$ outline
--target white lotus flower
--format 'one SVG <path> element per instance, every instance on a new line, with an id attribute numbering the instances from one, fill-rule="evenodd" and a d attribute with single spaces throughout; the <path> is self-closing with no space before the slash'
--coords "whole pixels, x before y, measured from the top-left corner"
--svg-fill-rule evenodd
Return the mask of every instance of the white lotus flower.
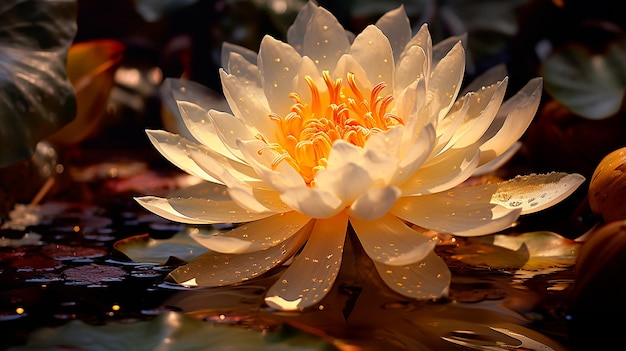
<path id="1" fill-rule="evenodd" d="M 346 32 L 331 13 L 310 1 L 300 12 L 287 34 L 287 44 L 266 35 L 257 53 L 231 44 L 224 44 L 221 76 L 224 94 L 233 113 L 206 110 L 191 84 L 173 92 L 190 139 L 161 130 L 146 131 L 155 147 L 176 166 L 207 181 L 166 198 L 148 196 L 136 199 L 145 208 L 173 221 L 192 224 L 239 223 L 233 230 L 195 238 L 211 250 L 169 275 L 184 286 L 215 286 L 236 284 L 258 276 L 296 256 L 294 261 L 265 295 L 268 306 L 289 311 L 317 305 L 333 285 L 341 263 L 344 242 L 349 222 L 383 280 L 397 293 L 420 300 L 446 296 L 451 278 L 447 266 L 433 251 L 437 241 L 427 230 L 464 236 L 473 236 L 497 232 L 510 226 L 520 215 L 549 207 L 573 192 L 584 180 L 581 175 L 557 173 L 521 177 L 499 184 L 456 187 L 474 174 L 488 172 L 507 160 L 519 147 L 518 141 L 532 120 L 540 100 L 542 79 L 531 80 L 520 92 L 502 104 L 508 79 L 495 70 L 468 88 L 477 88 L 457 99 L 464 74 L 465 56 L 461 41 L 453 38 L 433 47 L 426 24 L 412 37 L 410 23 L 402 7 L 390 12 L 355 37 Z"/>

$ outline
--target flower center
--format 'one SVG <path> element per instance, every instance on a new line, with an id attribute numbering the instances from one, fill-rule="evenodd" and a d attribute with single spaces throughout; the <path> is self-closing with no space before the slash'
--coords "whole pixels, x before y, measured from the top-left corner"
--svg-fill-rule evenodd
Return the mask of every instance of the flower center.
<path id="1" fill-rule="evenodd" d="M 362 148 L 371 135 L 402 123 L 399 117 L 387 111 L 394 97 L 390 95 L 380 96 L 387 84 L 383 82 L 379 83 L 368 92 L 358 86 L 353 72 L 347 74 L 347 85 L 343 86 L 341 77 L 333 81 L 326 69 L 322 74 L 327 89 L 321 93 L 310 75 L 304 78 L 311 91 L 311 100 L 308 104 L 295 92 L 288 96 L 295 101 L 289 112 L 284 118 L 275 114 L 270 114 L 270 118 L 279 125 L 278 143 L 268 144 L 268 148 L 279 153 L 272 163 L 273 167 L 284 161 L 289 162 L 302 176 L 308 185 L 312 186 L 315 174 L 326 167 L 327 159 L 334 141 L 342 139 Z"/>

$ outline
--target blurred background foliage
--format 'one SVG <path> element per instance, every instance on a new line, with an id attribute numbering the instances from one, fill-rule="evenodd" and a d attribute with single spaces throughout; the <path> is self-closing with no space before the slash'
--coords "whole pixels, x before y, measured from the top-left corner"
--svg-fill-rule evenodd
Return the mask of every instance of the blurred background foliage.
<path id="1" fill-rule="evenodd" d="M 589 178 L 598 162 L 609 152 L 625 145 L 626 121 L 623 99 L 626 86 L 626 20 L 619 0 L 453 0 L 319 0 L 318 3 L 334 13 L 347 30 L 357 33 L 387 11 L 403 5 L 415 30 L 427 22 L 435 43 L 452 36 L 467 36 L 468 63 L 465 83 L 495 65 L 506 64 L 510 78 L 509 94 L 514 93 L 533 77 L 543 76 L 545 84 L 542 105 L 533 123 L 523 138 L 524 146 L 506 170 L 515 173 L 554 171 L 578 172 Z M 3 112 L 2 122 L 6 123 L 8 116 L 16 116 L 22 129 L 36 131 L 32 140 L 50 142 L 55 150 L 62 149 L 62 158 L 80 151 L 80 146 L 101 145 L 120 148 L 119 157 L 137 151 L 132 147 L 148 143 L 143 129 L 167 126 L 165 105 L 171 97 L 163 97 L 163 87 L 168 78 L 184 78 L 203 85 L 219 94 L 221 90 L 218 73 L 222 42 L 231 42 L 256 51 L 263 36 L 267 34 L 284 40 L 286 31 L 305 0 L 77 0 L 75 17 L 65 18 L 65 31 L 75 29 L 72 47 L 91 47 L 91 54 L 84 49 L 82 58 L 67 61 L 67 71 L 76 94 L 78 108 L 71 126 L 51 136 L 55 130 L 42 131 L 41 123 L 24 115 L 16 105 Z M 0 168 L 26 157 L 22 151 L 17 158 L 5 159 Z M 70 122 L 71 116 L 56 121 L 56 131 Z M 17 3 L 55 3 L 50 1 L 10 0 Z M 1 176 L 20 173 L 10 168 L 2 168 Z M 77 85 L 80 77 L 89 77 L 89 84 Z M 2 189 L 9 189 L 11 181 L 1 180 Z M 0 46 L 13 34 L 0 35 Z M 8 12 L 0 4 L 0 17 Z M 5 147 L 3 153 L 10 153 L 13 149 Z M 11 92 L 5 88 L 0 97 Z M 19 20 L 25 23 L 31 19 L 24 17 Z M 33 50 L 26 45 L 22 49 Z"/>

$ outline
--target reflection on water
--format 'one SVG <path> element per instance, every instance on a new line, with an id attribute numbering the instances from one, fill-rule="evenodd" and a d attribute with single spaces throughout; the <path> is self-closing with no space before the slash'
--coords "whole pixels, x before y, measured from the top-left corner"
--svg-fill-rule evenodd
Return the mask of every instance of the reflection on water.
<path id="1" fill-rule="evenodd" d="M 453 276 L 449 298 L 438 301 L 416 302 L 391 292 L 376 273 L 375 267 L 358 246 L 348 242 L 338 279 L 332 290 L 318 307 L 302 312 L 282 312 L 273 310 L 264 304 L 263 295 L 277 278 L 280 272 L 236 286 L 208 289 L 173 286 L 164 282 L 165 275 L 198 249 L 179 234 L 187 229 L 147 213 L 128 197 L 116 195 L 98 205 L 75 202 L 53 202 L 41 204 L 35 214 L 44 214 L 22 230 L 3 228 L 0 251 L 0 327 L 7 336 L 0 341 L 0 349 L 23 344 L 38 327 L 66 326 L 69 321 L 79 320 L 92 325 L 105 325 L 120 321 L 127 323 L 151 320 L 166 313 L 181 313 L 209 323 L 258 330 L 273 330 L 286 324 L 329 340 L 340 340 L 342 345 L 357 346 L 365 350 L 435 350 L 478 349 L 499 345 L 503 348 L 532 345 L 538 350 L 567 350 L 572 348 L 567 330 L 568 301 L 574 276 L 572 264 L 565 264 L 534 270 L 515 268 L 490 269 L 474 262 L 470 252 L 492 250 L 501 264 L 518 262 L 520 256 L 501 254 L 502 248 L 481 242 L 449 239 L 443 240 L 437 251 L 449 264 Z M 128 245 L 143 259 L 141 248 L 147 245 L 161 251 L 158 262 L 132 262 L 113 245 Z M 502 334 L 502 330 L 529 338 L 524 345 L 521 339 Z M 168 257 L 167 252 L 175 252 L 177 257 Z M 34 211 L 21 210 L 31 216 Z"/>

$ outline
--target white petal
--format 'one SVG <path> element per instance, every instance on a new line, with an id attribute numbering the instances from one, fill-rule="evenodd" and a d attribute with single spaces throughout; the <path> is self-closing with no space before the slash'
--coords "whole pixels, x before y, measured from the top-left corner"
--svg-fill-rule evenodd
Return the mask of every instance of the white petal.
<path id="1" fill-rule="evenodd" d="M 319 8 L 315 1 L 307 1 L 305 5 L 300 9 L 292 25 L 288 28 L 286 36 L 287 36 L 287 42 L 291 45 L 301 54 L 304 47 L 304 39 L 308 24 L 313 15 Z"/>
<path id="2" fill-rule="evenodd" d="M 430 75 L 427 87 L 429 91 L 433 93 L 440 108 L 439 119 L 442 119 L 447 113 L 455 101 L 461 86 L 462 81 L 465 71 L 465 53 L 459 41 L 447 54 L 444 58 L 440 60 L 434 68 Z"/>
<path id="3" fill-rule="evenodd" d="M 277 215 L 256 221 L 242 224 L 226 232 L 208 235 L 204 234 L 191 234 L 192 238 L 205 247 L 213 251 L 224 253 L 240 254 L 263 250 L 273 247 L 280 244 L 302 230 L 306 232 L 310 232 L 312 225 L 311 218 L 294 211 Z"/>
<path id="4" fill-rule="evenodd" d="M 410 228 L 402 221 L 396 217 L 391 215 L 387 215 L 377 220 L 368 221 L 351 218 L 350 220 L 359 239 L 364 249 L 369 257 L 376 262 L 382 263 L 387 265 L 396 266 L 408 265 L 424 259 L 428 254 L 432 252 L 437 242 L 436 237 L 429 237 Z"/>
<path id="5" fill-rule="evenodd" d="M 362 67 L 366 69 L 368 80 L 374 84 L 384 82 L 388 85 L 381 93 L 382 96 L 393 93 L 394 81 L 394 67 L 395 67 L 392 50 L 388 40 L 381 31 L 377 27 L 370 25 L 363 30 L 355 39 L 350 49 L 349 53 Z"/>
<path id="6" fill-rule="evenodd" d="M 435 159 L 436 163 L 431 163 L 427 166 L 423 167 L 416 171 L 412 177 L 405 183 L 401 187 L 404 195 L 420 195 L 440 192 L 450 189 L 462 183 L 470 177 L 474 171 L 479 161 L 480 154 L 476 146 L 471 146 L 464 149 L 452 149 L 439 156 Z"/>
<path id="7" fill-rule="evenodd" d="M 367 73 L 365 69 L 357 62 L 353 56 L 346 54 L 341 57 L 338 62 L 337 66 L 333 72 L 333 79 L 341 78 L 345 87 L 348 83 L 347 77 L 348 73 L 353 73 L 356 81 L 356 85 L 363 91 L 370 91 L 373 87 L 372 83 L 369 81 Z"/>
<path id="8" fill-rule="evenodd" d="M 522 136 L 530 124 L 536 112 L 540 102 L 542 87 L 542 78 L 536 78 L 532 80 L 514 96 L 503 104 L 496 118 L 490 127 L 485 133 L 481 139 L 481 160 L 480 164 L 484 164 L 504 152 Z"/>
<path id="9" fill-rule="evenodd" d="M 504 80 L 488 87 L 484 87 L 477 91 L 461 98 L 459 101 L 466 99 L 469 100 L 468 110 L 462 123 L 457 129 L 451 142 L 456 148 L 464 147 L 477 142 L 489 127 L 497 113 L 504 97 L 508 81 L 506 77 Z"/>
<path id="10" fill-rule="evenodd" d="M 186 145 L 192 144 L 192 142 L 177 135 L 161 130 L 146 130 L 149 139 L 157 150 L 169 161 L 185 172 L 210 182 L 222 184 L 222 181 L 206 172 L 192 160 L 186 150 Z"/>
<path id="11" fill-rule="evenodd" d="M 304 38 L 304 47 L 302 52 L 303 56 L 309 56 L 316 64 L 320 72 L 323 70 L 333 70 L 340 57 L 348 51 L 350 45 L 344 29 L 334 16 L 325 9 L 320 7 L 315 12 L 308 23 L 306 32 Z"/>
<path id="12" fill-rule="evenodd" d="M 395 77 L 394 94 L 397 96 L 401 90 L 407 87 L 418 79 L 423 79 L 428 73 L 426 65 L 426 57 L 422 47 L 414 46 L 409 48 L 397 65 L 395 72 Z"/>
<path id="13" fill-rule="evenodd" d="M 211 140 L 206 140 L 205 145 L 219 152 L 220 148 L 215 148 L 214 145 L 222 145 L 221 148 L 227 149 L 232 156 L 224 155 L 230 158 L 241 161 L 245 163 L 244 158 L 237 144 L 237 140 L 241 139 L 246 140 L 256 140 L 255 129 L 245 124 L 245 122 L 236 117 L 231 114 L 213 110 L 209 110 L 209 119 L 214 128 L 215 134 L 205 136 L 211 138 Z"/>
<path id="14" fill-rule="evenodd" d="M 247 222 L 268 217 L 274 213 L 254 213 L 240 206 L 231 200 L 227 192 L 227 187 L 217 185 L 210 183 L 200 183 L 200 184 L 178 190 L 167 196 L 167 200 L 170 206 L 175 210 L 174 215 L 179 214 L 185 217 L 193 218 L 207 224 L 222 223 L 236 223 Z"/>
<path id="15" fill-rule="evenodd" d="M 473 92 L 481 90 L 484 87 L 493 85 L 498 82 L 502 82 L 507 76 L 507 69 L 505 64 L 501 64 L 494 66 L 484 72 L 466 85 L 461 94 L 464 95 L 469 92 Z"/>
<path id="16" fill-rule="evenodd" d="M 256 54 L 254 63 L 249 62 L 246 58 L 237 53 L 230 53 L 229 65 L 224 69 L 228 68 L 227 72 L 234 75 L 242 82 L 246 89 L 253 90 L 255 95 L 260 96 L 264 95 L 262 77 L 256 64 Z M 261 102 L 265 102 L 265 99 L 261 99 Z M 213 110 L 218 108 L 212 107 Z"/>
<path id="17" fill-rule="evenodd" d="M 446 263 L 432 251 L 424 260 L 409 265 L 401 266 L 393 266 L 387 265 L 374 261 L 375 266 L 379 274 L 385 283 L 393 290 L 401 295 L 420 300 L 424 300 L 437 299 L 448 295 L 451 278 L 451 274 Z"/>
<path id="18" fill-rule="evenodd" d="M 233 181 L 229 182 L 225 177 L 234 178 L 237 182 L 255 185 L 267 188 L 255 172 L 249 165 L 234 161 L 212 151 L 211 149 L 197 145 L 187 145 L 187 151 L 191 159 L 208 174 L 210 174 L 219 179 L 227 186 L 234 186 Z"/>
<path id="19" fill-rule="evenodd" d="M 373 184 L 373 180 L 370 176 L 368 170 L 354 163 L 347 163 L 338 168 L 328 169 L 323 170 L 317 173 L 315 177 L 315 186 L 325 192 L 331 192 L 337 198 L 341 199 L 344 204 L 350 203 L 370 188 Z"/>
<path id="20" fill-rule="evenodd" d="M 312 95 L 311 88 L 305 77 L 309 77 L 312 81 L 319 92 L 320 106 L 327 106 L 330 102 L 329 97 L 327 93 L 328 89 L 316 65 L 309 57 L 306 56 L 302 58 L 298 72 L 294 78 L 294 91 L 298 94 L 302 101 L 308 102 L 312 102 Z M 279 117 L 285 117 L 284 115 Z"/>
<path id="21" fill-rule="evenodd" d="M 393 186 L 389 186 L 382 188 L 373 188 L 357 198 L 352 204 L 349 209 L 348 212 L 352 218 L 357 218 L 368 221 L 375 220 L 386 214 L 395 202 L 402 194 L 401 190 Z"/>
<path id="22" fill-rule="evenodd" d="M 220 75 L 224 94 L 235 116 L 236 116 L 255 128 L 260 134 L 270 136 L 274 135 L 276 127 L 269 117 L 270 112 L 267 107 L 267 103 L 264 100 L 266 96 L 258 95 L 257 89 L 246 87 L 245 82 L 241 82 L 236 76 L 227 74 L 224 70 L 220 69 Z"/>
<path id="23" fill-rule="evenodd" d="M 287 162 L 281 162 L 275 165 L 272 164 L 277 155 L 276 152 L 268 148 L 267 144 L 261 141 L 255 140 L 243 141 L 245 140 L 237 140 L 237 144 L 247 162 L 264 181 L 277 191 L 282 192 L 291 187 L 306 186 L 303 177 Z"/>
<path id="24" fill-rule="evenodd" d="M 419 46 L 424 52 L 425 60 L 425 72 L 430 72 L 432 65 L 432 40 L 428 29 L 428 25 L 425 23 L 420 27 L 418 31 L 411 39 L 407 44 L 402 54 L 401 55 L 401 59 L 407 54 L 411 47 L 415 46 Z M 426 78 L 430 78 L 428 74 Z"/>
<path id="25" fill-rule="evenodd" d="M 263 251 L 244 254 L 225 254 L 213 252 L 208 252 L 197 257 L 188 263 L 172 271 L 167 278 L 178 283 L 193 281 L 195 286 L 215 287 L 240 283 L 259 276 L 282 264 L 294 255 L 302 246 L 308 237 L 308 233 L 303 232 L 288 239 L 281 244 Z"/>
<path id="26" fill-rule="evenodd" d="M 259 213 L 268 213 L 285 212 L 290 209 L 281 201 L 277 192 L 273 190 L 264 182 L 257 178 L 255 173 L 249 167 L 243 171 L 252 171 L 253 177 L 241 173 L 239 169 L 233 168 L 231 164 L 213 155 L 210 150 L 194 148 L 188 148 L 188 151 L 193 160 L 201 166 L 207 173 L 211 172 L 227 186 L 230 198 L 240 206 L 252 212 Z"/>
<path id="27" fill-rule="evenodd" d="M 257 60 L 257 53 L 253 51 L 242 46 L 231 43 L 225 42 L 222 44 L 221 57 L 221 67 L 229 67 L 229 60 L 232 56 L 231 57 L 231 53 L 236 53 L 247 60 L 249 63 L 255 64 Z"/>
<path id="28" fill-rule="evenodd" d="M 516 221 L 521 211 L 520 209 L 512 209 L 490 203 L 491 197 L 497 190 L 497 185 L 491 184 L 471 187 L 458 187 L 447 192 L 411 197 L 405 197 L 398 199 L 390 212 L 409 222 L 428 229 L 443 233 L 448 233 L 463 236 L 474 236 L 494 233 L 508 227 Z"/>
<path id="29" fill-rule="evenodd" d="M 288 188 L 280 195 L 281 200 L 293 209 L 297 211 L 313 218 L 328 218 L 336 215 L 344 209 L 345 202 L 330 191 L 318 188 L 311 188 L 305 185 Z"/>
<path id="30" fill-rule="evenodd" d="M 187 129 L 198 142 L 225 156 L 234 160 L 237 158 L 228 147 L 225 146 L 218 136 L 215 125 L 209 116 L 209 112 L 201 105 L 186 101 L 178 101 L 177 106 L 180 112 L 183 121 Z M 225 115 L 233 116 L 225 112 L 221 112 Z"/>
<path id="31" fill-rule="evenodd" d="M 275 39 L 266 34 L 261 43 L 258 58 L 258 65 L 263 81 L 263 87 L 271 112 L 275 113 L 281 116 L 286 116 L 290 111 L 292 101 L 288 95 L 294 91 L 293 80 L 300 66 L 301 57 L 292 46 Z"/>
<path id="32" fill-rule="evenodd" d="M 398 169 L 394 177 L 390 182 L 390 184 L 402 184 L 408 180 L 423 164 L 431 153 L 435 143 L 435 130 L 431 123 L 423 128 L 415 142 L 411 144 L 409 148 L 405 151 L 401 161 L 398 165 Z"/>
<path id="33" fill-rule="evenodd" d="M 584 177 L 578 174 L 572 174 L 553 172 L 553 173 L 537 175 L 519 176 L 505 182 L 497 183 L 498 189 L 492 197 L 491 202 L 513 209 L 520 209 L 522 214 L 527 214 L 536 212 L 542 210 L 558 203 L 570 195 L 585 181 Z"/>
<path id="34" fill-rule="evenodd" d="M 465 44 L 467 41 L 467 33 L 456 36 L 448 37 L 441 41 L 435 44 L 432 49 L 432 63 L 435 67 L 443 58 L 449 54 L 453 47 L 460 44 L 465 48 Z"/>
<path id="35" fill-rule="evenodd" d="M 517 152 L 521 148 L 522 144 L 521 142 L 516 142 L 504 152 L 495 158 L 488 162 L 477 167 L 472 175 L 473 176 L 481 175 L 490 173 L 495 171 L 510 160 Z"/>
<path id="36" fill-rule="evenodd" d="M 461 100 L 454 106 L 458 106 L 458 108 L 450 110 L 443 119 L 439 120 L 437 127 L 437 143 L 432 152 L 433 156 L 441 153 L 453 146 L 452 141 L 458 130 L 465 118 L 470 105 L 469 100 Z"/>
<path id="37" fill-rule="evenodd" d="M 167 199 L 153 196 L 145 196 L 143 197 L 136 197 L 135 199 L 141 206 L 157 215 L 162 217 L 171 221 L 188 224 L 208 224 L 205 220 L 194 218 L 189 217 L 182 214 L 175 210 L 169 203 Z"/>
<path id="38" fill-rule="evenodd" d="M 207 87 L 187 79 L 178 79 L 169 77 L 164 80 L 159 89 L 159 94 L 163 103 L 167 109 L 164 113 L 171 112 L 172 118 L 163 118 L 164 129 L 174 133 L 179 134 L 187 139 L 200 142 L 200 140 L 189 127 L 184 119 L 185 117 L 179 109 L 179 102 L 183 101 L 197 105 L 199 110 L 204 110 L 204 114 L 208 109 L 213 108 L 225 111 L 230 111 L 228 104 L 223 95 Z M 211 126 L 207 126 L 203 129 L 211 128 Z"/>
<path id="39" fill-rule="evenodd" d="M 386 13 L 381 17 L 377 21 L 375 24 L 385 35 L 388 38 L 392 48 L 395 62 L 398 62 L 400 55 L 411 38 L 412 34 L 411 26 L 403 5 L 402 5 L 397 8 Z"/>
<path id="40" fill-rule="evenodd" d="M 267 291 L 265 301 L 270 307 L 282 310 L 300 310 L 313 306 L 321 301 L 330 290 L 337 276 L 341 263 L 347 226 L 347 216 L 342 215 L 323 220 L 316 220 L 313 230 L 305 247 L 287 270 L 283 273 L 281 278 Z"/>

